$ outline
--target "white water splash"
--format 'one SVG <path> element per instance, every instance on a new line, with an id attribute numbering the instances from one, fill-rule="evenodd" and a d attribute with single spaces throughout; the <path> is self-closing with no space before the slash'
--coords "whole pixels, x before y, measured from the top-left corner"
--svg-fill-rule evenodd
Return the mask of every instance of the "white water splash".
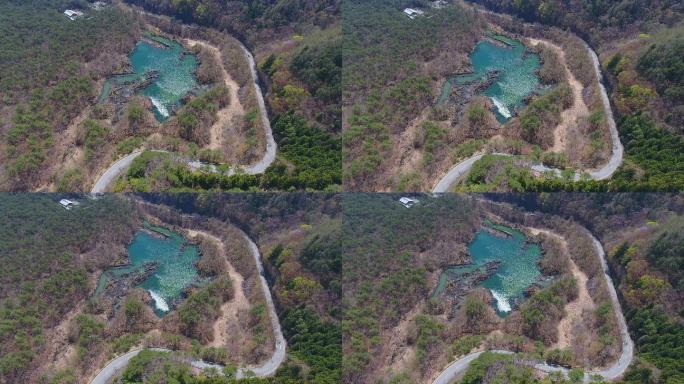
<path id="1" fill-rule="evenodd" d="M 155 305 L 157 309 L 164 312 L 168 312 L 169 311 L 169 307 L 166 301 L 157 293 L 151 290 L 149 290 L 150 294 L 155 302 Z"/>
<path id="2" fill-rule="evenodd" d="M 501 312 L 509 312 L 511 311 L 511 307 L 509 302 L 508 302 L 507 298 L 497 291 L 493 290 L 490 290 L 497 304 L 497 309 Z"/>
<path id="3" fill-rule="evenodd" d="M 504 117 L 507 119 L 511 117 L 511 113 L 507 107 L 499 100 L 495 97 L 491 97 L 492 102 L 493 102 L 496 107 L 498 112 Z"/>
<path id="4" fill-rule="evenodd" d="M 157 99 L 153 97 L 150 97 L 150 99 L 153 104 L 162 116 L 167 117 L 169 116 L 169 113 L 166 107 Z"/>

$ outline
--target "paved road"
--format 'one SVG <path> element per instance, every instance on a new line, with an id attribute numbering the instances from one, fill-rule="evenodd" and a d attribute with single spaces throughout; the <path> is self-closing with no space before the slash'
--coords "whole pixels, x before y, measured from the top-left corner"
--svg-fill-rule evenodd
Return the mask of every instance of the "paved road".
<path id="1" fill-rule="evenodd" d="M 440 193 L 447 192 L 451 189 L 451 186 L 455 185 L 458 180 L 469 172 L 475 162 L 481 159 L 485 154 L 477 154 L 457 164 L 449 170 L 447 174 L 443 177 L 439 181 L 435 187 L 434 187 L 432 192 L 436 193 Z"/>
<path id="2" fill-rule="evenodd" d="M 246 377 L 247 373 L 251 373 L 258 377 L 272 376 L 285 359 L 286 351 L 286 344 L 268 285 L 264 275 L 264 270 L 259 250 L 255 243 L 243 232 L 242 236 L 248 243 L 251 252 L 256 264 L 265 298 L 271 324 L 275 340 L 275 350 L 269 359 L 259 365 L 243 367 L 237 370 L 236 377 L 241 378 Z M 115 358 L 107 363 L 89 384 L 108 384 L 113 377 L 124 369 L 131 359 L 139 354 L 144 348 L 140 348 L 128 352 Z M 194 367 L 201 369 L 210 368 L 215 368 L 221 375 L 224 367 L 221 365 L 208 363 L 201 360 L 191 360 L 190 364 Z M 162 352 L 172 352 L 171 350 L 163 348 L 148 348 L 152 350 Z"/>
<path id="3" fill-rule="evenodd" d="M 240 167 L 242 172 L 253 175 L 263 173 L 272 164 L 276 157 L 277 145 L 274 139 L 261 89 L 258 84 L 258 76 L 255 62 L 253 56 L 241 42 L 240 45 L 249 63 L 251 72 L 261 119 L 266 139 L 266 150 L 262 158 L 257 163 Z M 129 168 L 133 160 L 143 152 L 139 150 L 136 150 L 111 165 L 96 182 L 90 193 L 104 193 L 115 179 Z M 212 164 L 207 164 L 194 159 L 187 162 L 190 168 L 194 170 L 201 170 L 214 173 L 220 172 L 216 166 Z M 229 175 L 235 174 L 236 170 L 232 168 L 226 173 Z M 167 152 L 165 151 L 156 151 L 159 152 Z"/>
<path id="4" fill-rule="evenodd" d="M 277 145 L 274 140 L 265 104 L 261 90 L 258 84 L 258 76 L 255 62 L 253 56 L 245 46 L 241 43 L 239 43 L 245 55 L 249 62 L 255 89 L 256 91 L 256 95 L 266 140 L 266 150 L 261 160 L 255 164 L 245 167 L 244 171 L 249 174 L 257 174 L 265 172 L 266 168 L 272 164 L 276 156 Z"/>
<path id="5" fill-rule="evenodd" d="M 579 171 L 572 176 L 575 181 L 580 180 L 583 173 L 586 173 L 591 179 L 598 180 L 609 179 L 621 164 L 623 160 L 623 147 L 620 141 L 614 118 L 606 90 L 602 82 L 602 75 L 598 58 L 596 54 L 589 46 L 586 42 L 583 42 L 592 59 L 600 90 L 605 113 L 608 124 L 612 147 L 611 152 L 611 156 L 608 162 L 600 168 L 595 170 Z M 451 168 L 446 175 L 442 177 L 434 188 L 432 192 L 438 193 L 443 192 L 448 192 L 457 181 L 463 176 L 469 172 L 475 162 L 481 158 L 484 154 L 477 154 L 462 161 Z M 552 172 L 559 176 L 562 174 L 562 170 L 545 166 L 541 164 L 531 164 L 530 167 L 534 171 L 542 173 L 547 172 Z"/>
<path id="6" fill-rule="evenodd" d="M 143 349 L 136 349 L 109 361 L 105 366 L 98 374 L 89 384 L 108 384 L 110 379 L 118 372 L 122 370 L 128 363 L 131 359 L 140 353 Z M 149 348 L 152 350 L 162 352 L 169 352 L 169 350 L 161 348 Z"/>
<path id="7" fill-rule="evenodd" d="M 623 160 L 623 147 L 620 141 L 619 136 L 607 93 L 603 83 L 602 75 L 599 61 L 596 52 L 585 42 L 583 42 L 585 47 L 589 52 L 593 62 L 595 71 L 599 85 L 602 100 L 606 117 L 609 127 L 612 145 L 611 157 L 606 165 L 597 170 L 590 172 L 591 177 L 596 180 L 609 179 L 621 164 Z"/>
<path id="8" fill-rule="evenodd" d="M 452 186 L 458 182 L 460 178 L 466 175 L 470 170 L 476 161 L 480 160 L 484 155 L 484 153 L 478 153 L 464 160 L 453 167 L 449 171 L 438 183 L 435 187 L 432 192 L 435 193 L 449 192 Z M 512 156 L 511 154 L 495 152 L 491 155 L 504 156 Z"/>
<path id="9" fill-rule="evenodd" d="M 261 256 L 257 246 L 244 232 L 243 234 L 244 239 L 248 242 L 250 250 L 254 258 L 257 267 L 262 288 L 265 298 L 273 333 L 275 339 L 276 347 L 272 356 L 265 362 L 258 366 L 247 367 L 238 369 L 238 378 L 243 376 L 246 371 L 251 371 L 258 376 L 268 376 L 273 375 L 285 358 L 286 342 L 283 335 L 269 288 L 268 284 L 265 278 L 263 265 L 261 260 Z"/>
<path id="10" fill-rule="evenodd" d="M 608 267 L 604 249 L 601 244 L 589 231 L 585 229 L 587 235 L 592 239 L 596 252 L 600 259 L 610 296 L 616 316 L 622 340 L 622 350 L 620 355 L 614 363 L 606 368 L 600 369 L 589 370 L 585 372 L 584 382 L 589 383 L 592 375 L 600 375 L 606 380 L 613 381 L 621 377 L 626 370 L 633 359 L 634 347 L 633 342 L 629 334 L 625 319 L 620 305 L 614 285 L 608 273 Z M 443 370 L 440 374 L 433 382 L 433 384 L 448 384 L 453 382 L 456 377 L 466 371 L 471 362 L 481 355 L 484 351 L 477 351 L 464 356 L 453 362 Z M 539 370 L 547 373 L 556 372 L 561 372 L 567 376 L 569 369 L 563 367 L 553 366 L 543 362 L 539 362 L 533 366 Z M 501 350 L 492 350 L 491 352 L 507 354 L 511 354 L 514 352 Z"/>
<path id="11" fill-rule="evenodd" d="M 118 160 L 107 169 L 100 177 L 92 188 L 91 193 L 105 193 L 108 187 L 122 172 L 129 168 L 134 159 L 143 152 L 139 150 L 137 150 Z"/>

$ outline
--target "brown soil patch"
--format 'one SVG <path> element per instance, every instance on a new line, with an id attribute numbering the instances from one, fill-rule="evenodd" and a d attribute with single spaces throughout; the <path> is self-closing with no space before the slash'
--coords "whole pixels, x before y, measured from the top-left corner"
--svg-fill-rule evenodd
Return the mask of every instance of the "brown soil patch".
<path id="1" fill-rule="evenodd" d="M 577 120 L 580 116 L 588 116 L 588 109 L 582 97 L 583 85 L 577 80 L 569 69 L 566 60 L 565 53 L 561 47 L 547 40 L 528 38 L 529 42 L 533 45 L 542 44 L 553 50 L 557 55 L 565 70 L 567 80 L 572 90 L 574 102 L 571 107 L 561 112 L 561 121 L 554 131 L 554 145 L 549 150 L 553 152 L 564 152 L 566 149 L 568 127 L 572 124 L 576 124 Z"/>
<path id="2" fill-rule="evenodd" d="M 245 295 L 243 288 L 244 277 L 237 272 L 231 263 L 226 260 L 228 273 L 231 279 L 233 286 L 234 295 L 232 299 L 221 306 L 221 315 L 214 324 L 213 328 L 214 334 L 214 339 L 207 345 L 211 347 L 224 347 L 229 343 L 231 331 L 237 328 L 234 326 L 237 324 L 239 311 L 247 311 L 250 307 L 249 301 Z M 193 237 L 199 235 L 210 239 L 218 245 L 222 253 L 225 255 L 225 244 L 217 237 L 204 231 L 192 230 L 187 230 L 188 234 Z"/>
<path id="3" fill-rule="evenodd" d="M 572 259 L 568 257 L 570 266 L 570 271 L 576 280 L 578 288 L 578 297 L 565 305 L 565 315 L 558 324 L 558 342 L 554 344 L 551 348 L 556 348 L 563 349 L 571 346 L 573 338 L 573 331 L 574 325 L 582 323 L 582 314 L 584 309 L 591 309 L 595 308 L 595 304 L 588 292 L 587 287 L 587 277 L 585 273 L 580 270 Z M 559 240 L 566 253 L 568 245 L 565 238 L 547 230 L 533 228 L 529 228 L 533 235 L 541 233 L 551 236 Z"/>
<path id="4" fill-rule="evenodd" d="M 396 326 L 386 333 L 388 336 L 382 345 L 379 355 L 378 363 L 373 373 L 369 377 L 377 379 L 381 379 L 389 373 L 401 373 L 409 370 L 415 360 L 415 347 L 407 345 L 408 332 L 413 323 L 415 317 L 424 311 L 424 306 L 422 302 L 416 305 Z"/>
<path id="5" fill-rule="evenodd" d="M 234 116 L 239 115 L 244 115 L 244 109 L 239 99 L 238 94 L 239 86 L 226 70 L 221 57 L 221 52 L 217 47 L 206 42 L 190 39 L 184 39 L 191 46 L 199 45 L 208 50 L 214 55 L 218 63 L 220 63 L 222 75 L 225 86 L 229 89 L 230 97 L 230 104 L 217 112 L 217 120 L 210 129 L 210 139 L 209 148 L 214 149 L 222 149 L 224 139 L 223 135 L 224 127 L 230 123 Z"/>
<path id="6" fill-rule="evenodd" d="M 86 108 L 77 116 L 72 120 L 65 130 L 58 134 L 55 140 L 53 159 L 59 160 L 53 162 L 43 171 L 43 175 L 49 175 L 61 173 L 75 166 L 83 161 L 84 155 L 83 150 L 75 145 L 79 127 L 88 117 L 92 108 Z M 53 181 L 46 181 L 33 191 L 48 191 L 52 192 L 57 189 Z"/>

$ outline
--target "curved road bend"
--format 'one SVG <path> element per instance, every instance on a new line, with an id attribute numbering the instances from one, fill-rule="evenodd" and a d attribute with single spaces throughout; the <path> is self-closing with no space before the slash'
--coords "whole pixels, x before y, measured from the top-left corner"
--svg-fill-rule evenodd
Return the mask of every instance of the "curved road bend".
<path id="1" fill-rule="evenodd" d="M 91 193 L 104 193 L 109 185 L 124 171 L 129 168 L 134 159 L 142 153 L 139 149 L 118 160 L 113 164 L 101 175 L 92 188 Z"/>
<path id="2" fill-rule="evenodd" d="M 241 167 L 243 172 L 251 175 L 263 173 L 272 164 L 276 157 L 277 145 L 274 139 L 263 96 L 261 89 L 258 83 L 258 76 L 255 61 L 252 54 L 249 51 L 242 43 L 238 41 L 249 64 L 263 128 L 265 133 L 266 143 L 266 150 L 261 160 L 254 164 Z M 96 182 L 90 193 L 103 193 L 107 191 L 109 185 L 133 163 L 131 162 L 143 152 L 137 150 L 118 160 L 108 168 Z M 202 169 L 214 173 L 219 173 L 218 168 L 212 164 L 206 164 L 196 160 L 188 161 L 188 166 L 193 170 Z M 235 169 L 231 168 L 228 174 L 231 175 L 235 173 Z"/>
<path id="3" fill-rule="evenodd" d="M 622 350 L 620 355 L 614 363 L 606 368 L 602 369 L 594 369 L 585 372 L 584 382 L 589 383 L 592 375 L 601 375 L 605 380 L 613 381 L 621 377 L 626 370 L 633 359 L 634 349 L 633 342 L 629 334 L 627 326 L 615 288 L 610 277 L 604 249 L 601 244 L 589 231 L 585 229 L 587 235 L 591 238 L 602 265 L 603 273 L 608 289 L 616 317 L 622 340 Z M 485 351 L 477 351 L 464 356 L 448 365 L 431 384 L 450 384 L 457 376 L 466 371 L 471 362 L 481 355 Z M 560 372 L 567 376 L 570 370 L 564 367 L 554 366 L 548 364 L 544 362 L 540 362 L 534 365 L 534 368 L 547 373 L 556 372 Z M 493 353 L 511 354 L 514 352 L 502 350 L 491 350 Z"/>
<path id="4" fill-rule="evenodd" d="M 274 352 L 268 360 L 259 365 L 243 367 L 237 370 L 236 377 L 241 378 L 248 376 L 248 373 L 259 377 L 272 376 L 285 359 L 286 351 L 286 344 L 268 285 L 264 275 L 264 270 L 260 253 L 256 244 L 241 230 L 243 238 L 247 241 L 250 250 L 255 261 L 265 299 L 275 341 L 275 348 Z M 138 355 L 142 350 L 147 349 L 162 352 L 174 352 L 165 348 L 139 348 L 130 351 L 109 361 L 90 382 L 90 384 L 108 384 L 112 378 L 124 368 L 132 358 Z M 210 368 L 216 368 L 221 375 L 224 366 L 205 362 L 201 360 L 193 360 L 189 363 L 194 367 L 201 369 Z"/>
<path id="5" fill-rule="evenodd" d="M 591 56 L 599 86 L 605 114 L 608 124 L 612 147 L 611 156 L 607 163 L 597 170 L 592 170 L 587 172 L 590 178 L 594 180 L 602 180 L 610 178 L 621 164 L 623 160 L 623 147 L 620 141 L 608 95 L 602 81 L 602 75 L 598 58 L 596 54 L 586 42 L 582 41 Z M 448 192 L 455 183 L 472 168 L 473 164 L 484 155 L 478 154 L 462 161 L 451 168 L 438 182 L 432 191 L 433 193 Z M 562 170 L 545 166 L 541 164 L 533 164 L 529 166 L 533 170 L 542 173 L 551 171 L 560 177 Z M 576 181 L 580 180 L 582 172 L 576 172 L 572 178 Z"/>

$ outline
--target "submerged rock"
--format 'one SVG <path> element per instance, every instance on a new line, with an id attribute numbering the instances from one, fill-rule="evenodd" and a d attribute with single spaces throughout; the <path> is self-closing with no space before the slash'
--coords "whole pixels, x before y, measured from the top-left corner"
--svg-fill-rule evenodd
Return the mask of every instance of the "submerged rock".
<path id="1" fill-rule="evenodd" d="M 474 289 L 482 282 L 490 277 L 497 272 L 501 264 L 501 261 L 495 260 L 486 263 L 480 267 L 472 271 L 466 272 L 460 275 L 458 279 L 449 280 L 445 289 L 445 295 L 453 302 L 453 310 L 451 316 L 455 314 L 463 299 L 470 292 Z"/>

